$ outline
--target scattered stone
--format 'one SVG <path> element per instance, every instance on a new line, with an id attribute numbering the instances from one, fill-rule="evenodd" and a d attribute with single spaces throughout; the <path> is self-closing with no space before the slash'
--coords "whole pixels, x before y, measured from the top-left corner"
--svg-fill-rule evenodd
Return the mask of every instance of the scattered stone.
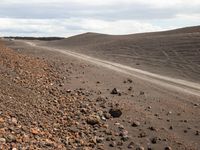
<path id="1" fill-rule="evenodd" d="M 96 101 L 99 102 L 105 102 L 105 99 L 103 97 L 99 96 L 100 97 L 97 97 Z"/>
<path id="2" fill-rule="evenodd" d="M 134 147 L 134 142 L 130 142 L 127 147 L 130 149 L 133 149 Z"/>
<path id="3" fill-rule="evenodd" d="M 120 134 L 121 138 L 122 136 L 121 140 L 124 141 L 128 141 L 129 140 L 128 131 L 127 130 L 123 130 Z"/>
<path id="4" fill-rule="evenodd" d="M 86 114 L 88 113 L 88 109 L 84 108 L 83 107 L 80 111 L 81 113 Z"/>
<path id="5" fill-rule="evenodd" d="M 37 135 L 41 134 L 40 130 L 37 128 L 31 128 L 30 131 L 32 134 Z"/>
<path id="6" fill-rule="evenodd" d="M 109 111 L 110 115 L 114 118 L 117 118 L 121 116 L 122 114 L 122 113 L 121 109 L 117 108 L 111 108 Z"/>
<path id="7" fill-rule="evenodd" d="M 106 140 L 107 141 L 111 141 L 111 137 L 107 137 Z"/>
<path id="8" fill-rule="evenodd" d="M 148 106 L 147 109 L 152 109 L 152 107 L 150 106 Z"/>
<path id="9" fill-rule="evenodd" d="M 121 139 L 123 142 L 124 140 L 124 142 L 129 140 L 131 138 L 127 135 L 125 137 L 124 135 Z"/>
<path id="10" fill-rule="evenodd" d="M 97 143 L 102 143 L 104 139 L 103 137 L 97 137 L 96 140 Z"/>
<path id="11" fill-rule="evenodd" d="M 184 133 L 187 133 L 189 131 L 185 130 L 184 129 Z"/>
<path id="12" fill-rule="evenodd" d="M 104 121 L 106 121 L 106 118 L 103 116 L 101 116 L 101 119 Z"/>
<path id="13" fill-rule="evenodd" d="M 173 149 L 169 146 L 165 147 L 165 150 L 171 150 Z"/>
<path id="14" fill-rule="evenodd" d="M 128 78 L 127 81 L 130 83 L 134 82 L 131 80 L 133 79 Z"/>
<path id="15" fill-rule="evenodd" d="M 111 92 L 111 94 L 119 94 L 119 89 L 118 91 L 115 87 Z"/>
<path id="16" fill-rule="evenodd" d="M 118 124 L 118 127 L 120 131 L 124 131 L 125 129 L 124 125 L 120 124 L 119 126 Z"/>
<path id="17" fill-rule="evenodd" d="M 157 113 L 155 113 L 154 116 L 158 117 L 160 115 Z"/>
<path id="18" fill-rule="evenodd" d="M 12 118 L 11 120 L 13 124 L 17 124 L 17 122 L 18 122 L 16 118 Z"/>
<path id="19" fill-rule="evenodd" d="M 133 87 L 129 87 L 128 90 L 131 91 L 132 91 Z"/>
<path id="20" fill-rule="evenodd" d="M 101 103 L 99 106 L 102 108 L 106 108 L 106 104 L 105 103 Z"/>
<path id="21" fill-rule="evenodd" d="M 111 147 L 115 147 L 116 146 L 116 142 L 115 141 L 111 141 L 113 142 L 108 145 Z"/>
<path id="22" fill-rule="evenodd" d="M 103 123 L 102 128 L 108 129 L 109 125 L 108 124 L 104 124 Z"/>
<path id="23" fill-rule="evenodd" d="M 196 135 L 200 135 L 200 131 L 197 130 L 195 134 Z"/>
<path id="24" fill-rule="evenodd" d="M 117 142 L 117 146 L 123 146 L 123 142 L 122 141 L 118 141 L 120 142 Z"/>
<path id="25" fill-rule="evenodd" d="M 6 141 L 6 139 L 4 138 L 0 138 L 0 143 L 5 143 Z"/>
<path id="26" fill-rule="evenodd" d="M 133 121 L 132 126 L 132 127 L 136 127 L 140 126 L 140 122 L 138 121 Z"/>
<path id="27" fill-rule="evenodd" d="M 147 129 L 154 131 L 156 131 L 158 130 L 154 127 L 152 126 Z"/>
<path id="28" fill-rule="evenodd" d="M 98 110 L 97 113 L 99 116 L 103 116 L 104 112 L 102 110 Z"/>
<path id="29" fill-rule="evenodd" d="M 172 130 L 173 130 L 173 126 L 170 126 L 169 129 Z"/>
<path id="30" fill-rule="evenodd" d="M 100 117 L 96 115 L 90 115 L 87 119 L 87 123 L 91 125 L 101 124 L 100 123 Z"/>
<path id="31" fill-rule="evenodd" d="M 15 136 L 10 134 L 10 136 L 9 134 L 6 138 L 6 142 L 10 143 L 15 142 L 16 142 L 16 140 Z"/>
<path id="32" fill-rule="evenodd" d="M 172 111 L 170 111 L 166 114 L 169 115 L 173 114 L 172 113 Z"/>
<path id="33" fill-rule="evenodd" d="M 146 94 L 142 91 L 140 91 L 140 95 L 143 95 Z"/>
<path id="34" fill-rule="evenodd" d="M 147 135 L 145 132 L 141 132 L 138 137 L 141 138 L 148 136 Z"/>
<path id="35" fill-rule="evenodd" d="M 4 123 L 4 119 L 2 118 L 0 118 L 0 124 Z"/>
<path id="36" fill-rule="evenodd" d="M 155 137 L 151 139 L 152 144 L 156 144 L 158 142 L 158 138 L 156 137 Z"/>
<path id="37" fill-rule="evenodd" d="M 73 91 L 69 89 L 65 91 L 68 93 L 71 93 Z"/>
<path id="38" fill-rule="evenodd" d="M 104 113 L 104 117 L 107 119 L 110 119 L 111 118 L 111 114 L 109 113 Z"/>
<path id="39" fill-rule="evenodd" d="M 145 150 L 144 147 L 140 146 L 135 149 L 137 150 Z"/>

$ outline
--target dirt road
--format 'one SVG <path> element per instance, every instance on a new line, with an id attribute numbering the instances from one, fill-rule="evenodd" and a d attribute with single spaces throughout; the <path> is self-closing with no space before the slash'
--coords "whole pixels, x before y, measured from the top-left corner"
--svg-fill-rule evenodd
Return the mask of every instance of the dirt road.
<path id="1" fill-rule="evenodd" d="M 160 75 L 145 71 L 137 69 L 124 65 L 117 63 L 112 62 L 92 57 L 82 54 L 74 52 L 68 50 L 53 48 L 45 46 L 41 46 L 34 44 L 36 43 L 31 42 L 23 41 L 27 44 L 31 46 L 41 48 L 45 50 L 55 51 L 81 59 L 92 63 L 100 66 L 108 68 L 115 71 L 120 72 L 124 74 L 130 75 L 135 77 L 152 83 L 169 89 L 170 90 L 177 90 L 177 91 L 198 96 L 200 97 L 200 84 L 187 81 L 175 78 L 168 77 Z"/>

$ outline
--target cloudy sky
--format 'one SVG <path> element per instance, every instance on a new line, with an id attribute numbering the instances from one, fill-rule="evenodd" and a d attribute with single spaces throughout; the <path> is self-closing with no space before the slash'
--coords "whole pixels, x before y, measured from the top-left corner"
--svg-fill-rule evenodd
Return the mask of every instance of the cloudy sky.
<path id="1" fill-rule="evenodd" d="M 124 34 L 165 30 L 188 26 L 200 25 L 200 0 L 1 0 L 0 9 L 0 36 L 11 36 L 9 35 L 17 36 L 62 36 L 66 37 L 77 34 L 87 32 L 95 32 L 111 34 Z"/>

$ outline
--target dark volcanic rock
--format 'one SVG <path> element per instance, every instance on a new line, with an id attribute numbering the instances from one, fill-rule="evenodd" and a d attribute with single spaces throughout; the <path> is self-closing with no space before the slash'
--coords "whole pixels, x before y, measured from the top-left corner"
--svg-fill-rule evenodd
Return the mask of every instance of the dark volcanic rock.
<path id="1" fill-rule="evenodd" d="M 200 135 L 200 131 L 197 130 L 195 134 L 196 135 Z"/>
<path id="2" fill-rule="evenodd" d="M 132 91 L 133 87 L 129 87 L 128 90 L 131 91 Z"/>
<path id="3" fill-rule="evenodd" d="M 164 148 L 166 149 L 164 150 L 172 150 L 172 148 L 168 146 Z"/>
<path id="4" fill-rule="evenodd" d="M 114 141 L 108 145 L 111 147 L 115 147 L 117 145 L 115 141 Z"/>
<path id="5" fill-rule="evenodd" d="M 111 94 L 119 94 L 119 89 L 118 91 L 115 87 L 111 92 Z"/>
<path id="6" fill-rule="evenodd" d="M 122 113 L 121 109 L 117 108 L 111 108 L 109 111 L 110 115 L 115 118 L 117 118 L 121 116 L 122 114 Z"/>
<path id="7" fill-rule="evenodd" d="M 156 144 L 157 143 L 159 139 L 156 137 L 155 137 L 151 139 L 152 144 Z"/>

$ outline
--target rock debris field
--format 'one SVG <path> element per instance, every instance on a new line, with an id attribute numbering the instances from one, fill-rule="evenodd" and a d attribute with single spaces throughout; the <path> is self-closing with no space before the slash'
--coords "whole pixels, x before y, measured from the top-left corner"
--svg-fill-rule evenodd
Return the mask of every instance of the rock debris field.
<path id="1" fill-rule="evenodd" d="M 0 47 L 0 149 L 5 150 L 87 150 L 113 150 L 117 149 L 152 150 L 156 149 L 163 150 L 183 149 L 188 150 L 196 150 L 200 149 L 200 122 L 199 118 L 200 112 L 200 105 L 197 97 L 183 96 L 179 93 L 175 96 L 166 92 L 160 91 L 158 87 L 149 88 L 147 84 L 105 69 L 59 54 L 29 47 L 16 42 L 1 42 Z"/>

